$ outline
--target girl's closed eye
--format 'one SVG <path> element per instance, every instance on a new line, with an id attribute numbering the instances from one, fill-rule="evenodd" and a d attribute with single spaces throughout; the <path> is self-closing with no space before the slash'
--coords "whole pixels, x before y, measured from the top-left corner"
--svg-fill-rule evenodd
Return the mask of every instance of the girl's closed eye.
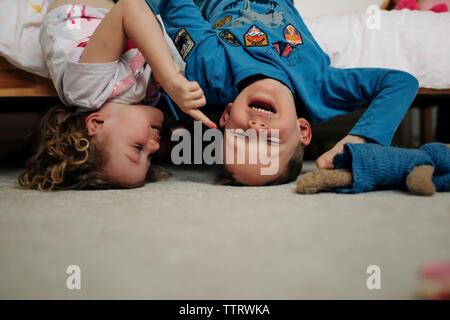
<path id="1" fill-rule="evenodd" d="M 137 144 L 133 145 L 133 147 L 137 152 L 141 152 L 143 149 L 143 145 L 141 144 Z"/>

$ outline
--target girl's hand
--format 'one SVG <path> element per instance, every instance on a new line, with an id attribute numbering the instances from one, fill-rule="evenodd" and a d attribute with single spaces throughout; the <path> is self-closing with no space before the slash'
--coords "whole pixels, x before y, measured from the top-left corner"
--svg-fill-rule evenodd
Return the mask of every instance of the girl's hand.
<path id="1" fill-rule="evenodd" d="M 206 99 L 200 86 L 196 81 L 188 81 L 185 77 L 178 73 L 178 76 L 172 79 L 164 88 L 166 92 L 172 99 L 182 110 L 184 112 L 196 120 L 200 121 L 209 128 L 217 128 L 216 124 L 200 111 L 199 108 L 203 107 L 206 103 Z"/>
<path id="2" fill-rule="evenodd" d="M 344 151 L 344 145 L 348 143 L 354 143 L 352 144 L 361 143 L 365 143 L 366 139 L 362 137 L 350 135 L 348 135 L 341 140 L 331 149 L 319 157 L 316 161 L 316 166 L 320 169 L 325 169 L 330 170 L 334 169 L 333 160 L 336 155 Z"/>

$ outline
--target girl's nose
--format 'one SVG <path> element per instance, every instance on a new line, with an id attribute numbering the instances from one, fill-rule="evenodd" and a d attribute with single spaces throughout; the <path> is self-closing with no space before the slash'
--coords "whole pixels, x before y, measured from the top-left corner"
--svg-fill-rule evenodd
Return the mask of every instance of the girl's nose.
<path id="1" fill-rule="evenodd" d="M 150 139 L 147 145 L 147 147 L 150 153 L 152 153 L 157 152 L 160 148 L 160 144 L 156 141 L 152 139 Z"/>

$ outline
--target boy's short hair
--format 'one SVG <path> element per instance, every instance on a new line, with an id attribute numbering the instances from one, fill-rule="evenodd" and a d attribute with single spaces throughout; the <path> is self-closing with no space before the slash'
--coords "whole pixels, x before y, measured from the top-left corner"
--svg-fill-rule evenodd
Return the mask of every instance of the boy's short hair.
<path id="1" fill-rule="evenodd" d="M 288 162 L 285 172 L 279 177 L 265 184 L 264 186 L 270 186 L 286 184 L 296 180 L 301 173 L 303 167 L 304 147 L 299 143 L 292 156 Z M 243 184 L 236 181 L 233 176 L 226 168 L 226 166 L 222 166 L 224 170 L 222 176 L 219 177 L 217 183 L 222 185 L 239 186 L 244 186 Z"/>

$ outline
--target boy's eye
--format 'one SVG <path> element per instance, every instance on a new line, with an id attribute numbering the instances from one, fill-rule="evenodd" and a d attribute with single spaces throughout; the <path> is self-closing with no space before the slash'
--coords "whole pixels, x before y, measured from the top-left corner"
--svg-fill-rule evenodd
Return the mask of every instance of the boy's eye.
<path id="1" fill-rule="evenodd" d="M 267 143 L 271 145 L 274 144 L 280 144 L 280 140 L 279 138 L 269 137 L 267 141 Z"/>
<path id="2" fill-rule="evenodd" d="M 233 130 L 232 133 L 233 136 L 240 138 L 245 138 L 246 136 L 245 132 L 242 130 Z"/>

